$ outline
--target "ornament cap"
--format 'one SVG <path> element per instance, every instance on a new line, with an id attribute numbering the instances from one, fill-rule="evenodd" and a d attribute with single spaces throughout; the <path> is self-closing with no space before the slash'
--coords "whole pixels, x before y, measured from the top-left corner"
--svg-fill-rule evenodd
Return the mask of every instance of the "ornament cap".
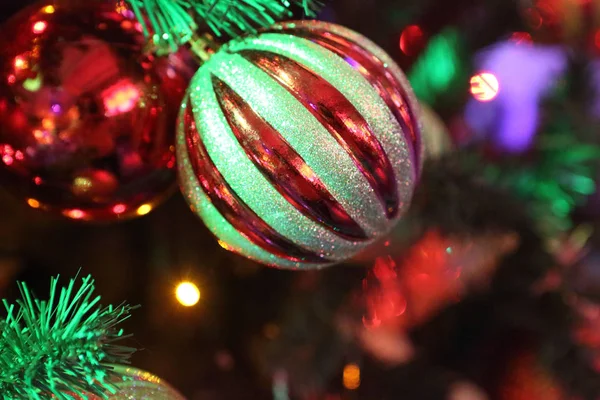
<path id="1" fill-rule="evenodd" d="M 212 35 L 206 33 L 201 35 L 195 34 L 191 38 L 188 43 L 192 53 L 196 58 L 199 63 L 201 64 L 207 61 L 218 51 L 221 46 L 221 44 L 216 41 Z"/>

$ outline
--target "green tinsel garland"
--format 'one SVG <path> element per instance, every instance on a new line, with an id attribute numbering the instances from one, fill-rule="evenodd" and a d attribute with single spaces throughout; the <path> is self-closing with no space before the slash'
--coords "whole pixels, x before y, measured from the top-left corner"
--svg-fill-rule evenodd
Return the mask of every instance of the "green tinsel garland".
<path id="1" fill-rule="evenodd" d="M 254 32 L 256 28 L 269 26 L 277 21 L 293 16 L 290 7 L 295 6 L 301 7 L 306 15 L 313 17 L 320 6 L 319 0 L 125 0 L 133 10 L 141 24 L 145 35 L 152 40 L 160 48 L 166 48 L 170 51 L 176 51 L 178 47 L 191 39 L 198 29 L 196 20 L 202 20 L 219 36 L 224 35 L 235 36 L 247 32 Z"/>
<path id="2" fill-rule="evenodd" d="M 116 325 L 128 318 L 133 307 L 125 305 L 103 307 L 99 305 L 100 296 L 93 296 L 94 280 L 89 276 L 82 279 L 81 287 L 75 291 L 75 280 L 71 280 L 67 287 L 57 289 L 58 277 L 51 280 L 49 300 L 45 301 L 36 300 L 24 282 L 19 284 L 22 298 L 14 304 L 3 301 L 8 316 L 0 322 L 0 394 L 4 400 L 39 400 L 55 398 L 59 400 L 86 398 L 90 395 L 107 398 L 109 393 L 115 393 L 117 389 L 109 380 L 116 376 L 110 364 L 125 364 L 136 349 L 113 344 L 118 340 L 128 337 Z"/>

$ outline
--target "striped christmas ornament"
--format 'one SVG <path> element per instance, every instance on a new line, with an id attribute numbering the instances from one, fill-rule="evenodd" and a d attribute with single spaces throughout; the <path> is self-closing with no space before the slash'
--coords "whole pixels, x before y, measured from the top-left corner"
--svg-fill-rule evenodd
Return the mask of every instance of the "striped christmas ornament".
<path id="1" fill-rule="evenodd" d="M 290 269 L 322 267 L 346 260 L 391 230 L 408 207 L 421 166 L 422 150 L 416 100 L 402 72 L 386 53 L 366 38 L 344 27 L 316 21 L 282 23 L 258 34 L 236 39 L 224 45 L 195 74 L 183 104 L 178 125 L 177 152 L 182 190 L 192 208 L 226 248 L 268 265 Z"/>

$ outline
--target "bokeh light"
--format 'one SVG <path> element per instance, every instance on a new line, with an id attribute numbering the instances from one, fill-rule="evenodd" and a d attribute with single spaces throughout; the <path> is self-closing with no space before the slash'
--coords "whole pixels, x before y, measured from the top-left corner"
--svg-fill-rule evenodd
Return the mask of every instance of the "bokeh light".
<path id="1" fill-rule="evenodd" d="M 14 62 L 14 66 L 16 70 L 22 70 L 27 68 L 28 66 L 28 64 L 26 60 L 23 56 L 16 56 Z"/>
<path id="2" fill-rule="evenodd" d="M 62 214 L 69 218 L 79 220 L 77 219 L 82 219 L 86 216 L 85 212 L 79 209 L 71 209 L 69 210 L 65 210 Z"/>
<path id="3" fill-rule="evenodd" d="M 194 283 L 187 281 L 178 284 L 176 291 L 176 297 L 179 303 L 186 307 L 191 307 L 195 305 L 199 302 L 200 298 L 200 291 Z"/>
<path id="4" fill-rule="evenodd" d="M 149 204 L 142 204 L 137 210 L 137 214 L 141 216 L 148 214 L 152 209 L 152 206 Z"/>
<path id="5" fill-rule="evenodd" d="M 115 204 L 117 205 L 113 206 L 112 211 L 116 214 L 120 214 L 126 211 L 126 207 L 127 208 L 125 204 Z"/>
<path id="6" fill-rule="evenodd" d="M 27 204 L 31 207 L 36 209 L 40 207 L 40 202 L 37 200 L 32 198 L 28 198 L 30 199 L 27 199 Z"/>
<path id="7" fill-rule="evenodd" d="M 404 54 L 410 56 L 414 55 L 423 49 L 424 45 L 425 39 L 423 31 L 420 26 L 416 25 L 408 25 L 403 31 L 400 38 L 400 48 Z"/>
<path id="8" fill-rule="evenodd" d="M 500 87 L 498 80 L 494 74 L 487 72 L 482 72 L 473 76 L 470 81 L 470 91 L 474 98 L 479 101 L 484 102 L 490 101 L 494 99 L 498 94 Z"/>
<path id="9" fill-rule="evenodd" d="M 48 25 L 47 24 L 45 21 L 39 21 L 33 24 L 32 30 L 34 34 L 41 34 L 46 30 Z"/>
<path id="10" fill-rule="evenodd" d="M 343 374 L 343 384 L 346 389 L 353 390 L 357 389 L 360 385 L 361 381 L 361 372 L 359 366 L 356 364 L 348 364 L 344 367 Z"/>

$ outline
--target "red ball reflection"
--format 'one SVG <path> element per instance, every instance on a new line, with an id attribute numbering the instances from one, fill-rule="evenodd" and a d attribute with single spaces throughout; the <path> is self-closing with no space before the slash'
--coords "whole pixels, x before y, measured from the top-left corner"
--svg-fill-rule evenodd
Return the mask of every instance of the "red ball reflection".
<path id="1" fill-rule="evenodd" d="M 139 209 L 150 210 L 176 186 L 174 143 L 175 122 L 179 104 L 196 66 L 183 52 L 162 60 L 143 53 L 145 41 L 131 16 L 114 5 L 94 2 L 77 4 L 45 0 L 21 12 L 1 28 L 0 44 L 0 183 L 29 204 L 73 219 L 106 221 L 140 215 Z"/>

